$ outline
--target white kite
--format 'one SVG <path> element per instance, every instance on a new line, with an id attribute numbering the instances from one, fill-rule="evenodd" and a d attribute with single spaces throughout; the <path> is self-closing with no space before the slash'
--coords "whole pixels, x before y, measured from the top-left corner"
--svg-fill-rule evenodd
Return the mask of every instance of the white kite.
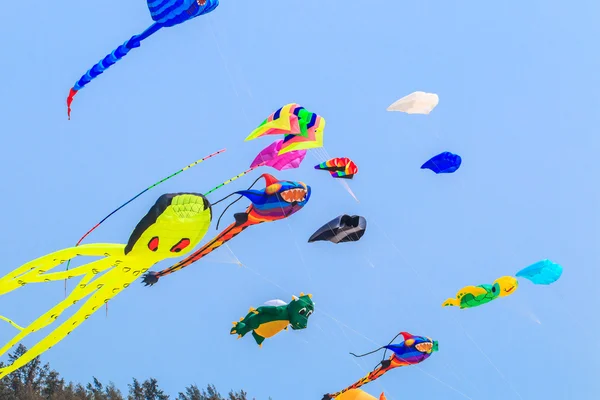
<path id="1" fill-rule="evenodd" d="M 398 111 L 410 114 L 428 114 L 436 107 L 439 102 L 439 98 L 437 94 L 418 91 L 406 96 L 396 101 L 387 108 L 387 111 Z"/>

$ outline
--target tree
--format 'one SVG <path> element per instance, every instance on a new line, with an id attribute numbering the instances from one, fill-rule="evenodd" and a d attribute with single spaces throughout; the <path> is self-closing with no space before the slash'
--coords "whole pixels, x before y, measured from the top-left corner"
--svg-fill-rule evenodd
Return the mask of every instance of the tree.
<path id="1" fill-rule="evenodd" d="M 84 384 L 71 382 L 66 383 L 57 371 L 52 370 L 48 364 L 42 364 L 41 359 L 37 357 L 24 366 L 0 380 L 0 400 L 126 400 L 119 389 L 111 382 L 105 386 L 97 377 L 92 377 L 92 382 Z M 247 393 L 242 390 L 238 392 L 230 391 L 226 398 L 219 393 L 214 385 L 208 385 L 205 390 L 200 390 L 195 384 L 185 388 L 185 392 L 179 392 L 176 400 L 248 400 Z M 155 378 L 146 379 L 141 383 L 134 377 L 132 383 L 128 385 L 129 389 L 127 400 L 168 400 L 171 398 L 159 386 Z M 8 355 L 10 364 L 27 352 L 25 346 L 19 345 L 16 350 Z M 0 368 L 5 365 L 1 362 Z"/>
<path id="2" fill-rule="evenodd" d="M 158 382 L 155 378 L 151 378 L 144 381 L 141 385 L 137 379 L 133 378 L 133 384 L 129 384 L 129 393 L 128 400 L 169 400 L 169 396 L 165 394 L 163 390 L 158 387 Z"/>

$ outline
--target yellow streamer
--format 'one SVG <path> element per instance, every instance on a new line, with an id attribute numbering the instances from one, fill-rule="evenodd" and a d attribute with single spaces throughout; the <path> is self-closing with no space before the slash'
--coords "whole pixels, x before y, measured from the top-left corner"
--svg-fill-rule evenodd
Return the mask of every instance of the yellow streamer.
<path id="1" fill-rule="evenodd" d="M 134 230 L 127 245 L 121 244 L 88 244 L 61 250 L 36 259 L 23 265 L 0 279 L 0 296 L 25 285 L 33 283 L 59 281 L 66 279 L 81 278 L 78 284 L 66 298 L 24 328 L 5 317 L 0 318 L 21 331 L 0 349 L 1 356 L 30 334 L 46 327 L 59 318 L 62 313 L 79 302 L 84 301 L 77 311 L 10 365 L 0 369 L 0 378 L 15 371 L 55 345 L 112 298 L 125 289 L 153 265 L 165 259 L 180 256 L 189 252 L 200 242 L 208 230 L 212 217 L 209 203 L 204 196 L 196 194 L 162 195 Z M 59 265 L 76 256 L 104 257 L 64 272 L 48 272 Z"/>

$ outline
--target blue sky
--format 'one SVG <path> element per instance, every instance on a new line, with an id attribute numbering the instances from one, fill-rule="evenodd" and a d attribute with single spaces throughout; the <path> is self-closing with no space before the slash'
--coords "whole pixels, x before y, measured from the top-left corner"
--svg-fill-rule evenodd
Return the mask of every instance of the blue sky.
<path id="1" fill-rule="evenodd" d="M 599 4 L 593 1 L 459 2 L 421 1 L 223 1 L 214 13 L 157 34 L 77 94 L 71 121 L 67 121 L 65 100 L 70 87 L 89 67 L 132 35 L 143 31 L 151 21 L 144 1 L 65 1 L 57 2 L 7 2 L 1 26 L 0 104 L 4 153 L 0 160 L 3 173 L 2 274 L 48 252 L 71 246 L 104 215 L 147 186 L 196 159 L 226 146 L 227 152 L 161 185 L 112 217 L 86 241 L 125 243 L 133 228 L 162 192 L 205 191 L 245 169 L 269 140 L 242 141 L 272 110 L 294 101 L 326 117 L 325 149 L 333 157 L 352 157 L 361 171 L 349 184 L 361 203 L 357 203 L 337 181 L 312 169 L 318 158 L 309 155 L 300 170 L 273 172 L 276 177 L 305 181 L 314 191 L 306 208 L 288 220 L 252 228 L 207 258 L 147 289 L 138 283 L 111 301 L 108 318 L 101 311 L 42 357 L 71 381 L 89 381 L 93 375 L 125 389 L 132 378 L 156 377 L 167 392 L 174 395 L 186 385 L 214 383 L 221 391 L 243 388 L 257 399 L 315 400 L 357 381 L 379 361 L 377 355 L 354 360 L 347 352 L 369 352 L 403 330 L 437 339 L 441 350 L 419 366 L 395 370 L 363 389 L 376 396 L 384 389 L 389 399 L 591 399 L 600 390 L 597 299 L 600 228 L 598 176 L 600 56 L 597 51 Z M 250 336 L 238 341 L 228 334 L 231 324 L 252 307 L 274 298 L 288 299 L 302 291 L 312 293 L 317 307 L 305 331 L 284 332 L 258 348 Z M 473 310 L 443 309 L 440 303 L 464 285 L 488 283 L 546 257 L 566 268 L 560 282 L 547 288 L 522 281 L 516 294 Z M 31 286 L 0 299 L 0 312 L 24 324 L 63 297 L 62 284 Z M 370 224 L 361 242 L 347 244 L 305 243 L 310 235 L 325 222 L 343 213 L 364 215 Z M 390 103 L 415 90 L 439 93 L 441 104 L 428 116 L 385 112 Z M 437 176 L 418 167 L 431 156 L 445 150 L 461 154 L 464 163 L 456 174 Z M 213 201 L 249 185 L 260 173 L 256 172 L 210 195 Z M 15 332 L 7 324 L 0 326 L 0 341 L 6 342 Z M 239 203 L 223 219 L 227 224 L 246 205 Z M 234 265 L 235 256 L 248 267 Z"/>

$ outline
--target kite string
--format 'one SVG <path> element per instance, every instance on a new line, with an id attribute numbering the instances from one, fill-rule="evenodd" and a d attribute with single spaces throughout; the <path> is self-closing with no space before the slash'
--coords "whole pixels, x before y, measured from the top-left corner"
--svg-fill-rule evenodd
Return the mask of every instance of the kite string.
<path id="1" fill-rule="evenodd" d="M 215 191 L 228 184 L 242 177 L 261 166 L 265 164 L 263 163 L 260 164 L 250 168 L 247 170 L 231 178 L 216 186 L 204 194 L 204 196 L 207 196 Z"/>
<path id="2" fill-rule="evenodd" d="M 235 80 L 234 80 L 222 50 L 212 22 L 213 15 L 208 15 L 209 23 L 210 27 L 217 49 L 229 78 L 234 92 L 238 100 L 241 104 L 241 110 L 249 126 L 250 122 L 244 106 L 245 102 L 241 100 L 238 90 L 237 91 Z M 307 274 L 310 281 L 312 281 L 310 270 L 306 263 L 297 240 L 293 235 L 293 230 L 288 220 L 286 221 L 296 247 L 299 253 L 303 269 Z M 266 164 L 266 161 L 261 153 L 261 159 L 263 162 L 256 167 Z M 246 83 L 247 90 L 250 95 L 250 89 L 248 84 Z M 283 207 L 280 206 L 283 213 Z M 242 78 L 245 84 L 246 81 Z"/>
<path id="3" fill-rule="evenodd" d="M 512 391 L 521 399 L 523 399 L 520 393 L 515 389 L 513 385 L 504 375 L 500 370 L 492 361 L 490 358 L 468 333 L 462 325 L 454 315 L 452 318 L 456 322 L 457 322 L 465 334 L 477 349 L 493 368 L 497 371 L 500 376 L 509 386 Z M 421 280 L 422 278 L 421 276 L 404 257 L 403 255 L 384 229 L 375 221 L 373 222 L 379 229 L 390 243 L 393 248 L 397 251 L 405 265 L 408 265 L 415 275 Z M 435 295 L 431 287 L 427 286 L 427 289 L 432 296 Z"/>
<path id="4" fill-rule="evenodd" d="M 242 263 L 235 253 L 231 249 L 226 243 L 226 246 L 234 258 L 237 265 L 247 269 L 262 279 L 278 288 L 289 296 L 293 296 L 293 292 L 290 295 L 290 291 L 284 288 L 276 282 L 269 279 L 255 270 L 251 268 L 246 264 Z M 382 346 L 380 344 L 360 332 L 356 330 L 319 308 L 318 312 L 329 318 L 333 321 L 372 343 L 378 346 Z M 431 374 L 425 371 L 418 365 L 411 365 L 414 367 L 441 384 L 449 388 L 467 399 L 472 400 L 472 398 Z M 400 335 L 399 333 L 396 337 Z"/>
<path id="5" fill-rule="evenodd" d="M 217 49 L 229 78 L 234 92 L 238 100 L 241 104 L 241 109 L 247 123 L 250 125 L 250 121 L 247 114 L 244 106 L 245 102 L 241 100 L 238 90 L 237 91 L 235 80 L 234 80 L 220 45 L 219 40 L 215 32 L 212 21 L 213 16 L 208 15 L 209 23 L 213 37 L 214 37 Z M 303 269 L 307 274 L 310 281 L 312 281 L 312 278 L 309 267 L 306 263 L 297 240 L 293 235 L 293 230 L 288 220 L 286 222 L 291 235 L 299 254 Z M 248 92 L 250 98 L 254 100 L 251 94 L 249 85 L 247 84 L 242 71 L 241 75 Z M 263 155 L 261 154 L 262 165 L 266 164 L 266 162 Z M 285 210 L 280 205 L 282 212 Z M 250 103 L 257 103 L 254 101 Z"/>
<path id="6" fill-rule="evenodd" d="M 235 86 L 235 84 L 227 63 L 225 59 L 220 45 L 217 37 L 213 30 L 212 21 L 211 22 L 211 32 L 215 40 L 219 54 L 224 64 L 232 85 L 234 92 L 239 101 L 240 97 L 239 94 Z M 350 328 L 346 325 L 342 323 L 328 314 L 323 311 L 320 311 L 333 320 L 349 329 L 370 341 L 374 343 L 375 342 L 356 331 Z M 313 149 L 322 156 L 325 155 L 324 160 L 328 160 L 327 159 L 328 152 L 323 148 L 319 149 Z M 343 185 L 344 182 L 340 182 L 356 201 L 358 202 L 358 198 L 354 194 L 347 184 Z M 236 258 L 238 265 L 243 266 L 239 260 L 232 251 L 228 244 L 227 247 L 232 254 Z M 304 257 L 301 257 L 301 259 L 308 274 L 310 280 L 310 274 L 304 260 Z M 275 283 L 263 277 L 263 279 L 285 291 L 285 290 Z M 248 123 L 248 118 L 245 109 L 242 104 L 242 111 Z M 300 255 L 302 256 L 302 253 L 295 238 L 293 238 L 296 244 L 297 249 Z M 434 378 L 450 388 L 455 391 L 457 390 L 436 378 Z M 288 221 L 287 224 L 291 234 L 293 231 Z M 418 274 L 411 265 L 411 268 L 415 274 L 419 275 Z M 461 393 L 465 398 L 470 398 L 462 393 Z M 251 270 L 255 273 L 262 277 L 262 276 L 255 271 Z M 261 158 L 264 163 L 264 159 L 261 154 Z M 388 240 L 392 243 L 388 236 Z M 316 157 L 318 161 L 322 161 L 320 160 Z M 399 252 L 399 249 L 395 249 Z M 431 378 L 432 376 L 428 374 Z"/>
<path id="7" fill-rule="evenodd" d="M 237 199 L 232 202 L 224 209 L 219 218 L 217 222 L 216 228 L 217 230 L 221 219 L 227 210 L 227 209 L 240 200 L 245 196 L 241 195 Z M 230 197 L 234 195 L 236 193 L 234 192 L 212 204 L 213 206 Z M 262 177 L 258 177 L 249 187 L 247 190 L 250 190 L 261 178 Z"/>
<path id="8" fill-rule="evenodd" d="M 239 101 L 240 100 L 240 96 L 236 88 L 236 86 L 220 46 L 219 41 L 214 31 L 211 17 L 209 14 L 209 23 L 211 27 L 211 32 L 215 40 L 216 46 L 223 63 L 227 72 L 235 94 Z M 319 149 L 313 149 L 318 153 L 322 153 L 319 155 L 325 155 L 324 159 L 327 160 L 327 151 L 323 148 Z M 351 195 L 357 202 L 359 201 L 346 183 L 345 188 Z M 232 251 L 228 244 L 226 245 L 229 250 L 236 259 L 238 265 L 243 266 L 239 260 Z M 249 124 L 249 120 L 245 110 L 242 103 L 241 109 L 244 116 Z M 303 257 L 300 258 L 308 274 L 310 280 L 310 273 L 306 265 Z M 376 343 L 370 339 L 366 338 L 365 336 L 343 324 L 347 328 L 351 329 L 355 333 L 356 333 L 370 341 Z M 326 315 L 330 318 L 338 323 L 342 323 L 330 315 L 322 311 L 321 312 Z M 285 291 L 285 290 L 275 283 L 270 281 L 263 277 L 263 279 Z M 302 257 L 302 253 L 295 238 L 293 238 L 296 244 L 297 249 Z M 288 221 L 287 223 L 288 227 L 291 233 L 294 233 Z M 444 383 L 447 386 L 453 390 L 457 390 Z M 412 266 L 411 265 L 411 269 L 418 275 Z M 464 397 L 469 398 L 469 397 L 461 393 Z M 256 272 L 252 270 L 255 273 L 262 277 L 261 275 Z M 261 159 L 264 161 L 261 154 Z M 392 241 L 388 237 L 388 240 Z M 318 161 L 322 161 L 320 160 L 317 158 Z M 395 249 L 399 252 L 397 248 Z M 441 384 L 442 382 L 438 380 Z"/>

